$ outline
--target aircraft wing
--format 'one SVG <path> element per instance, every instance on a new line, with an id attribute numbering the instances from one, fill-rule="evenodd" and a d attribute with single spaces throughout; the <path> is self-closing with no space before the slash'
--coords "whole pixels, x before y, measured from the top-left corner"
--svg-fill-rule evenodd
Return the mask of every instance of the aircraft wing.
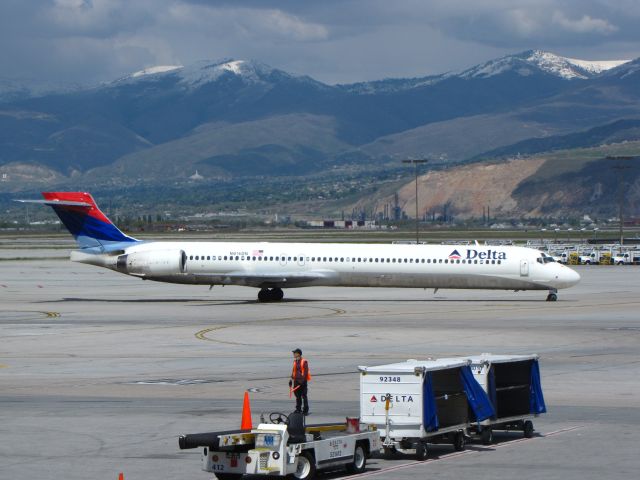
<path id="1" fill-rule="evenodd" d="M 231 272 L 224 274 L 217 275 L 203 274 L 194 274 L 202 283 L 250 286 L 260 288 L 287 288 L 308 286 L 318 281 L 326 282 L 338 277 L 336 273 L 332 271 L 309 271 L 307 272 L 288 272 L 266 273 Z"/>

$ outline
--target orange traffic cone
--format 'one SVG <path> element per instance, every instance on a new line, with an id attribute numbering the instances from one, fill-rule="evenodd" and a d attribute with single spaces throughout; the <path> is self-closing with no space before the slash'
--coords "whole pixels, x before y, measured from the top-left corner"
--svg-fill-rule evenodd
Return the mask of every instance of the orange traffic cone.
<path id="1" fill-rule="evenodd" d="M 245 391 L 244 398 L 242 414 L 241 425 L 241 429 L 252 429 L 252 418 L 250 406 L 249 395 L 248 391 Z"/>

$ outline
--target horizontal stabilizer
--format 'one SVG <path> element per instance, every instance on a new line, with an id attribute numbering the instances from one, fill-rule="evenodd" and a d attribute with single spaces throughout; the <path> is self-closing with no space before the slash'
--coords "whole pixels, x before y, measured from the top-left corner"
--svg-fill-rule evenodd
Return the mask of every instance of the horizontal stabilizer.
<path id="1" fill-rule="evenodd" d="M 30 203 L 46 205 L 51 206 L 69 206 L 84 207 L 89 208 L 93 206 L 90 203 L 75 201 L 47 200 L 37 200 L 19 199 L 13 200 L 21 203 Z"/>

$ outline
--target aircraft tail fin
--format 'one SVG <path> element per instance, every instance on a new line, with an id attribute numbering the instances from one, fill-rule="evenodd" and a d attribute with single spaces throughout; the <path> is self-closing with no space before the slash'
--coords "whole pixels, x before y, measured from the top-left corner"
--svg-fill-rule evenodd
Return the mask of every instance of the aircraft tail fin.
<path id="1" fill-rule="evenodd" d="M 96 248 L 100 251 L 107 251 L 122 248 L 128 244 L 139 241 L 122 233 L 104 214 L 98 207 L 92 196 L 88 193 L 82 192 L 42 192 L 44 200 L 17 200 L 21 202 L 45 204 L 52 207 L 64 225 L 74 237 L 81 249 L 87 249 Z"/>

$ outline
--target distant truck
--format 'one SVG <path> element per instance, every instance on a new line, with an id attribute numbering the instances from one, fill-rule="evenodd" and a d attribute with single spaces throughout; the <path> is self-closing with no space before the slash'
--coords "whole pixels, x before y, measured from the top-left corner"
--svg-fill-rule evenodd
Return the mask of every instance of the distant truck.
<path id="1" fill-rule="evenodd" d="M 635 265 L 640 264 L 640 252 L 636 251 L 627 251 L 625 252 L 621 252 L 616 255 L 612 257 L 612 263 L 615 265 Z"/>

